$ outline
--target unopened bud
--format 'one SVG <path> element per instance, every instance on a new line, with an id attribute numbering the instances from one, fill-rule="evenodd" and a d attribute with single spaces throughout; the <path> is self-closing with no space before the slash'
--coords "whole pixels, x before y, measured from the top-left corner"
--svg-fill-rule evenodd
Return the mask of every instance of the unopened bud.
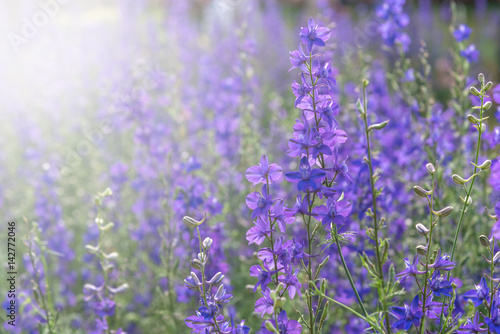
<path id="1" fill-rule="evenodd" d="M 194 269 L 198 269 L 199 270 L 203 269 L 204 265 L 201 261 L 197 259 L 193 259 L 192 261 L 191 259 L 191 265 Z"/>
<path id="2" fill-rule="evenodd" d="M 418 254 L 422 255 L 426 255 L 427 253 L 427 247 L 426 247 L 423 245 L 418 245 L 416 248 Z"/>
<path id="3" fill-rule="evenodd" d="M 274 325 L 269 321 L 266 321 L 265 324 L 266 329 L 274 333 L 279 333 L 276 329 Z"/>
<path id="4" fill-rule="evenodd" d="M 195 228 L 200 225 L 205 221 L 206 217 L 206 211 L 205 214 L 202 220 L 200 221 L 198 221 L 193 218 L 188 216 L 184 216 L 183 219 L 184 225 L 185 223 L 188 227 Z"/>
<path id="5" fill-rule="evenodd" d="M 467 118 L 470 123 L 474 124 L 478 124 L 480 121 L 480 119 L 476 118 L 474 115 L 470 114 L 466 116 L 468 117 Z"/>
<path id="6" fill-rule="evenodd" d="M 457 184 L 462 185 L 466 183 L 468 181 L 464 179 L 460 176 L 456 174 L 453 174 L 452 177 L 453 182 L 455 182 Z"/>
<path id="7" fill-rule="evenodd" d="M 415 226 L 418 233 L 423 236 L 427 235 L 430 231 L 426 226 L 421 223 L 419 223 Z"/>
<path id="8" fill-rule="evenodd" d="M 453 211 L 453 207 L 452 206 L 448 206 L 438 211 L 433 211 L 434 214 L 440 217 L 445 217 L 449 215 Z"/>
<path id="9" fill-rule="evenodd" d="M 210 248 L 213 242 L 214 241 L 210 238 L 209 237 L 205 238 L 202 244 L 202 247 L 206 250 L 208 251 Z"/>
<path id="10" fill-rule="evenodd" d="M 212 285 L 219 284 L 217 283 L 221 282 L 224 277 L 221 272 L 218 272 L 208 281 L 205 283 Z"/>
<path id="11" fill-rule="evenodd" d="M 479 240 L 482 246 L 489 248 L 490 246 L 490 242 L 488 238 L 484 235 L 480 235 L 482 236 L 479 236 Z"/>
<path id="12" fill-rule="evenodd" d="M 368 131 L 375 130 L 380 130 L 386 127 L 389 122 L 389 120 L 387 120 L 385 121 L 380 123 L 374 124 L 369 126 Z"/>
<path id="13" fill-rule="evenodd" d="M 284 306 L 286 302 L 286 298 L 282 297 L 280 297 L 275 300 L 275 304 L 274 308 L 277 309 L 283 308 L 283 306 Z"/>
<path id="14" fill-rule="evenodd" d="M 478 79 L 480 82 L 480 83 L 484 84 L 485 78 L 483 73 L 479 73 L 478 75 Z"/>
<path id="15" fill-rule="evenodd" d="M 477 96 L 481 95 L 477 88 L 473 86 L 470 89 L 470 93 L 476 96 Z"/>
<path id="16" fill-rule="evenodd" d="M 493 84 L 491 81 L 489 81 L 485 84 L 484 89 L 485 92 L 490 90 L 492 88 Z"/>
<path id="17" fill-rule="evenodd" d="M 492 104 L 492 102 L 490 101 L 486 101 L 488 102 L 485 102 L 483 106 L 483 110 L 489 110 L 491 108 Z"/>
<path id="18" fill-rule="evenodd" d="M 499 260 L 500 262 L 500 251 L 496 253 L 493 258 L 493 262 L 495 265 L 498 264 Z"/>
<path id="19" fill-rule="evenodd" d="M 434 175 L 436 173 L 436 169 L 432 163 L 428 163 L 426 166 L 426 168 L 428 172 L 430 175 Z"/>
<path id="20" fill-rule="evenodd" d="M 413 187 L 414 192 L 419 196 L 425 198 L 433 193 L 433 191 L 428 191 L 417 185 Z"/>
<path id="21" fill-rule="evenodd" d="M 492 163 L 491 160 L 487 160 L 485 161 L 480 165 L 476 165 L 475 163 L 471 162 L 474 166 L 478 168 L 483 170 L 487 170 L 491 167 Z"/>

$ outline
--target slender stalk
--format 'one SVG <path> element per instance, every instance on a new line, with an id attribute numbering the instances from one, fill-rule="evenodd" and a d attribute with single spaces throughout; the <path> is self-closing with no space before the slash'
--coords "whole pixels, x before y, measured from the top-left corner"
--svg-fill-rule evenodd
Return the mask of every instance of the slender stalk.
<path id="1" fill-rule="evenodd" d="M 427 298 L 427 291 L 428 275 L 429 253 L 431 252 L 430 245 L 431 247 L 433 228 L 434 228 L 433 219 L 433 215 L 432 213 L 434 201 L 434 191 L 431 195 L 429 206 L 429 211 L 430 209 L 429 216 L 430 227 L 429 238 L 427 244 L 427 249 L 425 265 L 426 270 L 424 278 L 424 288 L 422 294 L 423 294 L 422 299 L 423 297 L 422 304 L 422 309 L 424 313 L 420 326 L 419 332 L 422 333 L 425 329 L 425 310 Z M 433 173 L 432 178 L 432 186 L 435 190 L 435 177 Z"/>
<path id="2" fill-rule="evenodd" d="M 465 212 L 466 212 L 471 193 L 473 188 L 476 177 L 473 177 L 469 188 L 466 193 L 466 197 L 462 208 L 460 217 L 458 225 L 455 234 L 452 250 L 450 257 L 450 261 L 453 261 L 455 251 L 458 237 L 462 225 Z M 482 120 L 478 125 L 479 134 L 477 143 L 475 159 L 475 165 L 479 164 L 478 161 L 482 136 Z M 480 119 L 484 118 L 483 117 L 484 103 L 484 97 L 482 94 L 480 98 L 481 100 Z M 473 175 L 477 173 L 477 167 L 475 166 L 474 167 Z M 450 276 L 452 271 L 448 271 L 448 279 Z"/>
<path id="3" fill-rule="evenodd" d="M 339 255 L 345 272 L 347 276 L 351 286 L 354 292 L 358 302 L 362 310 L 365 317 L 368 317 L 368 313 L 358 292 L 352 277 L 348 268 L 346 264 L 338 237 L 337 233 L 337 229 L 336 225 L 332 224 L 332 228 L 335 228 L 335 234 L 334 232 L 335 241 L 339 251 Z"/>
<path id="4" fill-rule="evenodd" d="M 380 249 L 379 236 L 379 225 L 377 215 L 377 208 L 376 195 L 375 182 L 372 162 L 370 142 L 369 129 L 367 118 L 367 108 L 366 89 L 367 83 L 366 85 L 364 81 L 363 86 L 363 103 L 364 113 L 362 113 L 362 117 L 364 122 L 365 132 L 367 151 L 367 161 L 369 169 L 370 177 L 370 182 L 372 198 L 372 204 L 374 227 L 375 246 L 376 258 L 377 269 L 378 273 L 382 286 L 382 292 L 383 296 L 380 296 L 385 307 L 385 286 L 383 269 L 381 257 L 379 247 Z M 387 333 L 391 333 L 391 327 L 389 317 L 388 310 L 382 310 L 384 311 L 387 330 Z"/>
<path id="5" fill-rule="evenodd" d="M 202 279 L 201 291 L 204 303 L 205 303 L 205 307 L 209 308 L 208 307 L 208 305 L 206 295 L 207 292 L 205 286 L 205 282 L 206 280 L 205 275 L 204 264 L 201 269 Z M 199 245 L 200 253 L 205 253 L 205 252 L 202 246 L 201 235 L 200 231 L 198 226 L 196 227 L 197 231 L 199 240 Z M 216 326 L 217 332 L 215 333 L 221 333 L 221 331 L 218 325 L 216 316 L 215 313 L 213 317 L 215 328 Z"/>

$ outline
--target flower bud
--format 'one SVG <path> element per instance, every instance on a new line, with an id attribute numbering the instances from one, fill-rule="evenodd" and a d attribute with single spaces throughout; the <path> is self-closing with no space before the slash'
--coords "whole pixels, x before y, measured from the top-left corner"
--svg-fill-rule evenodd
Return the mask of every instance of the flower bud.
<path id="1" fill-rule="evenodd" d="M 491 160 L 487 160 L 485 161 L 480 165 L 476 165 L 475 163 L 471 162 L 474 166 L 482 170 L 488 170 L 491 166 L 492 163 Z"/>
<path id="2" fill-rule="evenodd" d="M 188 216 L 184 216 L 183 219 L 184 224 L 191 228 L 195 228 L 200 225 L 205 221 L 206 217 L 206 211 L 203 218 L 201 221 L 198 221 L 193 218 Z"/>
<path id="3" fill-rule="evenodd" d="M 423 236 L 426 236 L 430 231 L 426 226 L 421 223 L 419 223 L 415 226 L 418 233 Z"/>
<path id="4" fill-rule="evenodd" d="M 448 206 L 438 211 L 433 211 L 434 214 L 440 217 L 445 217 L 449 215 L 453 211 L 453 207 L 452 206 Z"/>
<path id="5" fill-rule="evenodd" d="M 197 259 L 193 259 L 192 261 L 191 259 L 191 266 L 195 269 L 202 270 L 204 266 L 204 265 L 201 261 Z"/>
<path id="6" fill-rule="evenodd" d="M 476 87 L 472 86 L 470 89 L 470 93 L 476 96 L 480 96 L 481 94 Z"/>
<path id="7" fill-rule="evenodd" d="M 276 299 L 275 302 L 274 308 L 277 309 L 283 308 L 283 306 L 284 306 L 286 302 L 286 298 L 280 297 Z"/>
<path id="8" fill-rule="evenodd" d="M 207 262 L 208 258 L 208 254 L 206 253 L 198 253 L 197 258 L 198 256 L 198 260 L 200 260 L 204 265 Z"/>
<path id="9" fill-rule="evenodd" d="M 201 286 L 202 284 L 197 276 L 193 271 L 192 273 L 191 271 L 190 276 L 194 282 L 196 286 Z"/>
<path id="10" fill-rule="evenodd" d="M 111 252 L 113 253 L 105 254 L 107 253 L 102 253 L 103 257 L 107 259 L 108 260 L 113 260 L 117 258 L 118 258 L 119 254 L 116 252 Z"/>
<path id="11" fill-rule="evenodd" d="M 499 260 L 500 262 L 500 251 L 496 253 L 493 258 L 493 262 L 495 265 L 498 264 Z"/>
<path id="12" fill-rule="evenodd" d="M 107 287 L 107 288 L 111 293 L 116 294 L 126 291 L 129 287 L 130 286 L 126 283 L 124 283 L 119 286 L 114 288 L 112 287 Z"/>
<path id="13" fill-rule="evenodd" d="M 95 247 L 91 245 L 85 245 L 85 249 L 88 253 L 93 254 L 97 253 L 99 251 L 99 247 L 97 246 Z"/>
<path id="14" fill-rule="evenodd" d="M 434 175 L 436 173 L 436 169 L 432 163 L 428 163 L 426 166 L 426 168 L 428 172 L 430 175 Z"/>
<path id="15" fill-rule="evenodd" d="M 215 295 L 214 296 L 215 301 L 219 301 L 225 294 L 226 290 L 225 291 L 224 286 L 225 285 L 221 284 L 218 289 Z"/>
<path id="16" fill-rule="evenodd" d="M 467 118 L 470 123 L 474 124 L 478 124 L 480 121 L 480 119 L 476 118 L 474 115 L 470 114 L 466 116 L 468 117 Z"/>
<path id="17" fill-rule="evenodd" d="M 213 285 L 217 284 L 222 281 L 222 280 L 225 276 L 220 272 L 217 272 L 210 280 L 205 283 L 212 285 Z"/>
<path id="18" fill-rule="evenodd" d="M 205 238 L 202 244 L 202 247 L 207 251 L 209 250 L 213 242 L 214 241 L 210 238 L 208 237 L 206 238 Z"/>
<path id="19" fill-rule="evenodd" d="M 478 79 L 480 82 L 480 83 L 484 84 L 485 78 L 483 73 L 479 73 L 478 75 Z"/>
<path id="20" fill-rule="evenodd" d="M 486 101 L 488 102 L 485 102 L 483 106 L 483 110 L 489 110 L 491 108 L 492 104 L 492 102 L 490 101 Z"/>
<path id="21" fill-rule="evenodd" d="M 369 126 L 368 131 L 375 130 L 380 130 L 386 127 L 389 122 L 389 120 L 387 120 L 385 121 L 380 123 L 374 124 Z"/>
<path id="22" fill-rule="evenodd" d="M 429 191 L 428 191 L 417 185 L 413 187 L 414 192 L 419 196 L 425 198 L 433 193 L 433 190 Z"/>
<path id="23" fill-rule="evenodd" d="M 480 235 L 482 236 L 479 236 L 479 240 L 482 246 L 489 248 L 490 246 L 490 242 L 488 238 L 484 235 Z"/>
<path id="24" fill-rule="evenodd" d="M 453 182 L 455 182 L 457 184 L 462 185 L 469 181 L 464 179 L 463 178 L 456 174 L 453 174 L 452 177 Z"/>
<path id="25" fill-rule="evenodd" d="M 270 331 L 274 333 L 279 333 L 276 329 L 272 323 L 273 322 L 267 321 L 265 323 L 265 328 Z"/>
<path id="26" fill-rule="evenodd" d="M 418 245 L 416 248 L 418 254 L 422 255 L 426 255 L 427 253 L 427 247 L 426 247 L 423 245 Z"/>
<path id="27" fill-rule="evenodd" d="M 488 91 L 492 88 L 493 84 L 491 81 L 488 81 L 485 85 L 483 90 L 486 92 L 487 91 Z"/>

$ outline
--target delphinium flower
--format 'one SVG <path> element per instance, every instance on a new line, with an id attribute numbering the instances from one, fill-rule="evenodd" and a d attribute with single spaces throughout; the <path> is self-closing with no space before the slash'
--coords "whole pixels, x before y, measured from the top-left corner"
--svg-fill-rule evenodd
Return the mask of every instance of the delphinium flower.
<path id="1" fill-rule="evenodd" d="M 87 301 L 97 317 L 95 319 L 92 333 L 98 334 L 103 333 L 109 334 L 110 330 L 108 323 L 108 318 L 115 315 L 116 304 L 114 300 L 115 295 L 123 292 L 128 289 L 128 284 L 124 283 L 118 286 L 113 286 L 111 282 L 111 274 L 115 267 L 114 260 L 119 256 L 117 252 L 106 253 L 103 249 L 103 234 L 113 228 L 114 223 L 104 223 L 99 211 L 95 220 L 99 230 L 99 238 L 98 243 L 95 247 L 89 244 L 85 246 L 86 251 L 91 254 L 95 255 L 98 259 L 103 272 L 103 280 L 102 284 L 95 285 L 88 283 L 84 284 L 85 301 Z M 106 190 L 97 194 L 95 199 L 98 209 L 101 207 L 103 199 L 113 193 L 108 187 Z M 120 327 L 116 332 L 126 334 Z"/>
<path id="2" fill-rule="evenodd" d="M 296 186 L 298 193 L 295 206 L 289 209 L 284 206 L 282 200 L 271 195 L 272 183 L 276 180 L 263 177 L 270 174 L 270 167 L 264 171 L 260 166 L 268 166 L 267 162 L 248 168 L 247 179 L 253 183 L 263 183 L 262 191 L 253 193 L 247 196 L 247 205 L 252 211 L 251 218 L 257 221 L 247 234 L 247 241 L 261 244 L 267 240 L 269 247 L 262 248 L 257 254 L 263 265 L 252 266 L 250 275 L 259 277 L 256 286 L 261 286 L 263 296 L 257 301 L 256 308 L 264 315 L 269 312 L 273 313 L 270 321 L 264 322 L 262 328 L 270 331 L 273 325 L 281 333 L 299 330 L 296 320 L 288 320 L 282 308 L 286 290 L 290 299 L 301 293 L 301 287 L 307 287 L 309 281 L 313 282 L 313 272 L 318 270 L 313 263 L 317 258 L 318 264 L 325 259 L 326 254 L 314 255 L 321 250 L 314 241 L 322 224 L 339 238 L 338 229 L 342 228 L 351 210 L 350 203 L 337 194 L 336 190 L 332 188 L 336 181 L 337 177 L 349 179 L 345 159 L 339 158 L 338 149 L 347 139 L 346 133 L 339 128 L 336 119 L 339 108 L 333 97 L 335 81 L 331 64 L 325 56 L 319 52 L 330 36 L 330 30 L 317 24 L 311 17 L 306 27 L 301 28 L 300 37 L 302 42 L 297 50 L 290 53 L 291 69 L 300 69 L 299 81 L 292 83 L 292 90 L 296 97 L 295 105 L 301 112 L 293 128 L 293 136 L 289 141 L 288 156 L 299 158 L 298 171 L 285 172 L 285 179 Z M 316 305 L 310 291 L 306 291 L 308 314 L 303 315 L 306 322 L 304 325 L 311 334 L 321 329 L 325 319 L 315 319 L 318 312 L 322 309 L 322 305 Z M 278 234 L 277 224 L 280 232 L 285 233 L 286 226 L 298 218 L 303 222 L 302 235 L 296 234 L 294 240 L 287 240 Z M 297 277 L 299 271 L 305 271 L 307 280 L 300 283 Z M 277 219 L 276 211 L 280 212 L 284 223 Z M 253 171 L 258 171 L 261 177 L 254 176 Z"/>
<path id="3" fill-rule="evenodd" d="M 477 311 L 472 319 L 467 319 L 466 323 L 461 326 L 458 331 L 460 333 L 475 334 L 488 331 L 488 329 L 483 327 L 480 327 L 484 325 L 483 323 L 480 323 L 480 313 L 478 312 Z"/>
<path id="4" fill-rule="evenodd" d="M 188 216 L 183 217 L 183 222 L 190 228 L 196 228 L 199 247 L 198 257 L 191 260 L 191 265 L 194 270 L 200 270 L 201 280 L 194 271 L 184 280 L 186 288 L 200 293 L 199 300 L 200 306 L 196 312 L 196 315 L 187 317 L 185 321 L 186 326 L 190 328 L 192 333 L 245 334 L 249 333 L 250 329 L 248 326 L 244 325 L 244 321 L 235 326 L 233 320 L 230 322 L 223 317 L 222 312 L 223 306 L 229 302 L 233 296 L 227 292 L 222 282 L 224 276 L 220 271 L 210 278 L 206 276 L 206 267 L 211 255 L 210 251 L 214 241 L 210 237 L 206 237 L 202 242 L 199 226 L 206 220 L 206 215 L 200 222 Z"/>
<path id="5" fill-rule="evenodd" d="M 407 331 L 413 326 L 417 327 L 420 323 L 423 313 L 419 305 L 419 295 L 415 296 L 410 305 L 404 304 L 404 307 L 393 307 L 392 310 L 393 314 L 399 319 L 391 326 L 398 329 L 403 329 Z"/>
<path id="6" fill-rule="evenodd" d="M 487 283 L 485 278 L 483 277 L 482 277 L 480 282 L 477 286 L 476 284 L 475 289 L 473 289 L 468 291 L 463 295 L 464 299 L 469 300 L 473 303 L 476 308 L 485 302 L 488 303 L 489 301 L 490 290 Z"/>
<path id="7" fill-rule="evenodd" d="M 460 55 L 464 58 L 470 63 L 478 61 L 479 56 L 479 52 L 474 44 L 465 45 L 465 42 L 469 39 L 472 29 L 465 24 L 461 24 L 454 30 L 453 35 L 459 45 L 460 51 Z"/>
<path id="8" fill-rule="evenodd" d="M 410 43 L 410 39 L 408 35 L 401 30 L 409 25 L 409 16 L 404 12 L 403 8 L 405 4 L 406 0 L 386 0 L 377 8 L 376 12 L 377 16 L 382 20 L 382 24 L 380 25 L 379 30 L 386 45 L 391 47 L 398 43 L 402 48 L 404 52 L 408 51 Z"/>

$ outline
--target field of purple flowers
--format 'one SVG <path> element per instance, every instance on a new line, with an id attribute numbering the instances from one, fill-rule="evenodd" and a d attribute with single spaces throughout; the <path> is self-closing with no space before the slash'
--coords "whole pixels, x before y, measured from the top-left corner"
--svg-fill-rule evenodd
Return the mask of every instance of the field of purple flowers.
<path id="1" fill-rule="evenodd" d="M 43 0 L 10 2 L 0 11 L 0 32 L 3 37 L 0 59 L 0 95 L 2 103 L 0 129 L 1 291 L 0 333 L 77 334 L 133 334 L 216 333 L 220 334 L 421 333 L 500 333 L 500 218 L 500 3 L 487 1 L 449 2 L 390 0 L 365 1 L 205 0 L 137 0 L 95 1 Z"/>

